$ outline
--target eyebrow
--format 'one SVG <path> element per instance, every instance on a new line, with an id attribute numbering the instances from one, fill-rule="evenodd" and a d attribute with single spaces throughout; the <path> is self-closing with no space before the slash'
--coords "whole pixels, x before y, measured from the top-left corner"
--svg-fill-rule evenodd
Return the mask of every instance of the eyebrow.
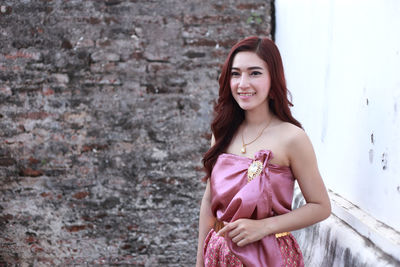
<path id="1" fill-rule="evenodd" d="M 258 69 L 263 70 L 263 68 L 262 67 L 255 66 L 247 68 L 247 70 L 253 70 L 257 69 L 258 71 Z M 240 70 L 240 68 L 234 67 L 232 67 L 231 70 Z"/>

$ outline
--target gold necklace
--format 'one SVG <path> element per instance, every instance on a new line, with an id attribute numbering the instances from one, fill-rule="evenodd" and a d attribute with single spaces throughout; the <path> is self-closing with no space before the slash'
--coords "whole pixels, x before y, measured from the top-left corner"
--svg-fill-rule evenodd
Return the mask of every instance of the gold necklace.
<path id="1" fill-rule="evenodd" d="M 244 129 L 242 132 L 242 136 L 241 134 L 242 140 L 242 146 L 241 153 L 244 154 L 246 153 L 246 146 L 250 145 L 251 144 L 257 140 L 262 134 L 264 130 L 268 127 L 272 120 L 272 117 L 271 119 L 267 124 L 261 131 L 255 139 L 250 142 L 246 144 L 244 141 L 244 137 L 243 135 Z"/>

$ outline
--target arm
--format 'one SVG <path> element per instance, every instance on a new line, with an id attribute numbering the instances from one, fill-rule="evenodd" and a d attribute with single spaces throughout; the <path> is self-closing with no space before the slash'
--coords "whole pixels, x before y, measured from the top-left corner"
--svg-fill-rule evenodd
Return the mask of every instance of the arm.
<path id="1" fill-rule="evenodd" d="M 213 226 L 215 222 L 215 218 L 212 213 L 211 210 L 211 204 L 210 185 L 209 178 L 207 181 L 207 185 L 202 200 L 200 209 L 199 224 L 198 246 L 197 253 L 197 257 L 196 266 L 199 267 L 203 267 L 204 266 L 203 255 L 203 249 L 204 241 L 208 233 Z"/>
<path id="2" fill-rule="evenodd" d="M 269 225 L 265 228 L 269 228 L 268 234 L 280 233 L 281 232 L 297 230 L 311 225 L 321 221 L 330 216 L 331 210 L 330 200 L 318 169 L 316 156 L 310 140 L 304 131 L 298 131 L 294 137 L 289 143 L 288 154 L 292 171 L 297 180 L 306 202 L 305 205 L 286 214 L 269 218 L 265 222 Z"/>
<path id="3" fill-rule="evenodd" d="M 215 218 L 211 211 L 211 200 L 210 181 L 210 177 L 207 181 L 206 189 L 203 196 L 200 209 L 199 222 L 199 226 L 198 245 L 197 254 L 196 267 L 204 267 L 203 251 L 204 241 L 211 228 L 213 227 L 215 222 Z M 215 145 L 215 140 L 214 135 L 212 135 L 211 146 Z"/>
<path id="4" fill-rule="evenodd" d="M 243 246 L 247 244 L 258 240 L 267 235 L 301 229 L 328 218 L 331 212 L 330 201 L 325 187 L 318 169 L 316 157 L 311 143 L 304 131 L 297 129 L 287 144 L 287 153 L 292 171 L 298 182 L 301 190 L 306 201 L 305 205 L 286 214 L 267 218 L 259 220 L 241 219 L 226 225 L 218 234 L 224 235 L 227 231 L 230 238 L 239 246 Z"/>

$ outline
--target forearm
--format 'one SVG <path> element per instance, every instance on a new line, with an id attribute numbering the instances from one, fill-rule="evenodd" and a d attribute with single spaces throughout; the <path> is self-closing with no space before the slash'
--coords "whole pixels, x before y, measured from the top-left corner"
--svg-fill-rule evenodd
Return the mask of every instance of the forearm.
<path id="1" fill-rule="evenodd" d="M 202 266 L 204 265 L 203 260 L 203 251 L 204 241 L 211 228 L 212 228 L 215 222 L 215 218 L 212 213 L 211 210 L 211 203 L 210 205 L 211 200 L 210 193 L 209 183 L 208 181 L 207 185 L 202 201 L 200 209 L 199 220 L 199 227 L 198 242 L 197 257 L 196 266 Z"/>
<path id="2" fill-rule="evenodd" d="M 326 219 L 330 215 L 331 211 L 330 202 L 324 204 L 308 203 L 303 206 L 288 213 L 267 218 L 262 220 L 265 227 L 265 235 L 267 235 L 279 233 L 292 231 L 304 228 Z"/>
<path id="3" fill-rule="evenodd" d="M 215 221 L 214 217 L 205 216 L 204 214 L 200 213 L 199 225 L 198 244 L 196 266 L 202 266 L 204 265 L 203 256 L 203 248 L 205 239 L 207 235 L 213 226 Z"/>

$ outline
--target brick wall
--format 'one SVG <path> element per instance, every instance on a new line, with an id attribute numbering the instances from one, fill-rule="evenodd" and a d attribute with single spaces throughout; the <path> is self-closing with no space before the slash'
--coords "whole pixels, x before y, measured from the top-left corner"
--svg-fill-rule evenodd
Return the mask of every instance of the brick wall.
<path id="1" fill-rule="evenodd" d="M 0 266 L 18 264 L 22 265 L 47 266 L 59 265 L 128 264 L 138 266 L 193 266 L 195 259 L 197 240 L 197 226 L 199 206 L 204 187 L 200 180 L 202 176 L 200 161 L 209 144 L 209 126 L 213 101 L 217 94 L 217 80 L 220 67 L 230 46 L 237 40 L 250 35 L 268 36 L 271 31 L 270 1 L 253 0 L 243 1 L 149 0 L 145 1 L 97 0 L 79 1 L 70 0 L 10 1 L 0 2 L 0 214 Z"/>

